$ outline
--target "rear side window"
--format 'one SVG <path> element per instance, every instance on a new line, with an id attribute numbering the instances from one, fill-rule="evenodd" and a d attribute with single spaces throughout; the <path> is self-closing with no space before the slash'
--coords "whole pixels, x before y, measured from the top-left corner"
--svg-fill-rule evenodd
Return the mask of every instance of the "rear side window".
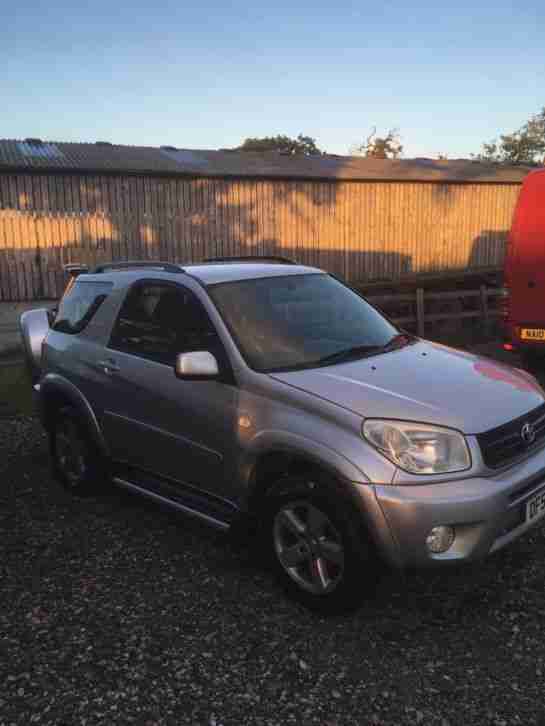
<path id="1" fill-rule="evenodd" d="M 57 331 L 70 334 L 75 334 L 81 332 L 91 320 L 113 287 L 113 283 L 105 282 L 90 282 L 77 281 L 68 288 L 60 303 L 53 327 Z"/>
<path id="2" fill-rule="evenodd" d="M 153 282 L 139 282 L 129 291 L 113 330 L 109 347 L 166 364 L 173 364 L 178 353 L 201 350 L 209 350 L 218 355 L 217 349 L 219 344 L 217 333 L 203 306 L 193 293 L 180 285 L 164 284 Z"/>

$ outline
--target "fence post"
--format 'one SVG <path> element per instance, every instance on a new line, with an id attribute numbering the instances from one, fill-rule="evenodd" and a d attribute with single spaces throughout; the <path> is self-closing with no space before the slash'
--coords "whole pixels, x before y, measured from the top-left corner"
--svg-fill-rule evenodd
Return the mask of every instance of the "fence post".
<path id="1" fill-rule="evenodd" d="M 488 293 L 487 289 L 485 285 L 480 285 L 480 300 L 481 312 L 483 320 L 484 326 L 485 335 L 488 336 L 490 332 L 490 326 L 488 306 Z"/>
<path id="2" fill-rule="evenodd" d="M 418 336 L 423 337 L 424 335 L 424 320 L 425 316 L 424 307 L 424 288 L 417 288 L 416 295 L 416 302 L 417 324 L 417 332 Z"/>

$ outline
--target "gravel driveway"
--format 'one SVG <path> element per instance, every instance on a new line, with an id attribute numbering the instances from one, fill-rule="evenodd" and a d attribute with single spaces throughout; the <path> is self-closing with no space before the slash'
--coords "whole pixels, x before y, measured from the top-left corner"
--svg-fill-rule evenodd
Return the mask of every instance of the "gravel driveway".
<path id="1" fill-rule="evenodd" d="M 44 437 L 36 420 L 23 418 L 0 420 L 0 724 L 46 724 L 68 726 L 79 724 L 115 724 L 220 726 L 314 724 L 325 726 L 376 724 L 470 725 L 545 724 L 543 699 L 545 627 L 545 526 L 479 567 L 448 572 L 386 577 L 372 600 L 354 615 L 324 620 L 287 601 L 268 574 L 224 538 L 189 520 L 115 490 L 100 499 L 72 500 L 49 477 Z"/>

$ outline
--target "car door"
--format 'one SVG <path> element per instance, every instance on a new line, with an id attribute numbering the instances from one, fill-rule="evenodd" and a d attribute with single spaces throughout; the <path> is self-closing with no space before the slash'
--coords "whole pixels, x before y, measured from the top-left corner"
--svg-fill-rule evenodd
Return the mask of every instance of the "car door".
<path id="1" fill-rule="evenodd" d="M 114 459 L 140 471 L 163 477 L 170 482 L 195 486 L 202 490 L 230 499 L 234 493 L 233 454 L 238 393 L 226 354 L 219 337 L 202 304 L 191 290 L 181 284 L 150 280 L 137 282 L 128 293 L 114 326 L 106 355 L 104 375 L 109 393 L 104 392 L 107 402 L 102 414 L 105 433 Z M 217 357 L 221 376 L 216 380 L 181 380 L 175 376 L 174 367 L 177 353 L 207 349 Z"/>

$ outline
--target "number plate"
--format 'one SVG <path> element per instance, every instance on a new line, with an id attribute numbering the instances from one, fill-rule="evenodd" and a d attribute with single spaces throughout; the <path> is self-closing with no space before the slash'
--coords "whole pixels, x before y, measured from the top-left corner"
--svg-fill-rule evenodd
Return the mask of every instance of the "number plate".
<path id="1" fill-rule="evenodd" d="M 545 489 L 540 492 L 528 500 L 526 504 L 526 521 L 528 522 L 537 520 L 545 515 Z"/>
<path id="2" fill-rule="evenodd" d="M 545 340 L 545 329 L 536 329 L 522 328 L 521 331 L 520 336 L 522 340 Z"/>

